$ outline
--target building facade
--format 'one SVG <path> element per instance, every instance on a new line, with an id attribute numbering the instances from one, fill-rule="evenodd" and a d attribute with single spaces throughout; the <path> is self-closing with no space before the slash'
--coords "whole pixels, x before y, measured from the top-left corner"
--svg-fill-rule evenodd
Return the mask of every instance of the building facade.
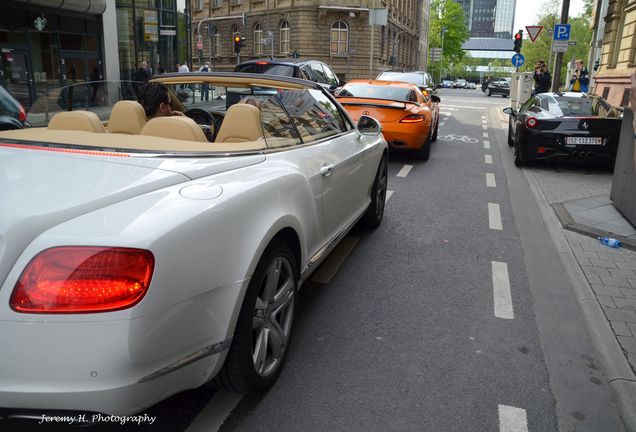
<path id="1" fill-rule="evenodd" d="M 604 23 L 604 28 L 600 53 L 600 65 L 593 77 L 594 81 L 593 92 L 605 98 L 613 105 L 628 106 L 630 96 L 630 76 L 636 69 L 636 0 L 609 0 L 607 4 L 607 14 L 600 13 L 595 18 L 594 30 L 598 30 L 602 26 L 601 19 Z M 595 10 L 603 12 L 602 6 Z"/>
<path id="2" fill-rule="evenodd" d="M 463 8 L 470 37 L 508 39 L 512 38 L 516 4 L 516 0 L 454 0 Z"/>
<path id="3" fill-rule="evenodd" d="M 233 35 L 238 34 L 246 38 L 246 47 L 241 50 L 241 61 L 262 58 L 285 58 L 296 57 L 321 60 L 331 65 L 342 81 L 354 78 L 375 78 L 379 72 L 389 69 L 400 69 L 411 70 L 426 66 L 426 51 L 427 39 L 420 36 L 423 18 L 423 3 L 430 5 L 430 0 L 361 0 L 327 2 L 322 0 L 191 0 L 193 37 L 192 44 L 195 67 L 203 61 L 210 61 L 213 70 L 232 71 L 238 61 L 233 49 Z M 369 12 L 370 8 L 388 8 L 388 25 L 376 25 L 372 30 L 369 24 Z M 390 65 L 392 55 L 395 59 L 395 65 Z M 200 24 L 201 20 L 212 18 Z"/>

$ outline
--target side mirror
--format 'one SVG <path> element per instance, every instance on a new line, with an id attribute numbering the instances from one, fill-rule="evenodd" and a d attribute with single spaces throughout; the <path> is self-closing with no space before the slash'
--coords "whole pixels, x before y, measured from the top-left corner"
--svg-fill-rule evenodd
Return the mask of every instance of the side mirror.
<path id="1" fill-rule="evenodd" d="M 440 103 L 441 101 L 440 97 L 436 95 L 431 95 L 431 101 L 435 103 Z"/>
<path id="2" fill-rule="evenodd" d="M 503 112 L 506 114 L 513 116 L 513 117 L 517 115 L 517 111 L 510 107 L 507 107 L 503 109 Z"/>
<path id="3" fill-rule="evenodd" d="M 360 135 L 374 136 L 378 136 L 382 130 L 382 126 L 377 120 L 370 116 L 362 115 L 359 119 L 357 124 L 356 129 Z"/>

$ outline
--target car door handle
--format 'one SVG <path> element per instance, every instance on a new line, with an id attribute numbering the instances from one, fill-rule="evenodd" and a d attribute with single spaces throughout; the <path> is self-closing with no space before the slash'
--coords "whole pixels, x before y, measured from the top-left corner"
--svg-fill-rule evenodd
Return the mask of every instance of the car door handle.
<path id="1" fill-rule="evenodd" d="M 320 171 L 321 175 L 326 177 L 330 176 L 333 172 L 334 165 L 332 164 L 324 164 L 320 169 Z"/>

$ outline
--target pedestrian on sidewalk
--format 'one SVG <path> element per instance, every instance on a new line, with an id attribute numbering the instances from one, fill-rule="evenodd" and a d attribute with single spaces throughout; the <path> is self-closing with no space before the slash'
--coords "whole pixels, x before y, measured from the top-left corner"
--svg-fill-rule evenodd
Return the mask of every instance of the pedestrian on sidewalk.
<path id="1" fill-rule="evenodd" d="M 583 64 L 582 60 L 578 59 L 575 62 L 575 68 L 572 79 L 570 81 L 570 90 L 573 92 L 578 92 L 587 93 L 589 89 L 589 73 L 587 69 Z"/>
<path id="2" fill-rule="evenodd" d="M 550 89 L 551 80 L 551 76 L 547 69 L 547 66 L 543 60 L 541 60 L 536 63 L 533 78 L 535 82 L 535 94 L 548 92 Z"/>
<path id="3" fill-rule="evenodd" d="M 205 101 L 209 101 L 209 92 L 210 88 L 208 83 L 203 83 L 200 90 L 201 92 L 201 100 L 202 102 L 205 98 Z M 209 72 L 209 62 L 205 62 L 199 69 L 198 72 Z"/>

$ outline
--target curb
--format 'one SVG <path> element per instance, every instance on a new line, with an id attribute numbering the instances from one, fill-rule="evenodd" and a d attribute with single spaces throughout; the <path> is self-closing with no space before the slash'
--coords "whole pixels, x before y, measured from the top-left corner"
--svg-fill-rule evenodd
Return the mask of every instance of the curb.
<path id="1" fill-rule="evenodd" d="M 551 205 L 563 228 L 564 229 L 594 238 L 597 238 L 601 236 L 613 237 L 621 241 L 623 248 L 636 251 L 636 240 L 613 233 L 588 226 L 583 224 L 577 223 L 574 220 L 563 203 L 556 203 Z"/>
<path id="2" fill-rule="evenodd" d="M 555 213 L 545 197 L 534 175 L 527 170 L 523 169 L 523 173 L 529 185 L 549 235 L 556 249 L 573 288 L 592 343 L 597 352 L 619 414 L 625 425 L 627 431 L 636 432 L 636 382 L 636 377 L 623 352 L 611 328 L 608 320 L 571 249 L 564 233 L 558 216 L 562 209 Z M 565 221 L 573 221 L 567 212 L 567 216 L 560 213 Z"/>

